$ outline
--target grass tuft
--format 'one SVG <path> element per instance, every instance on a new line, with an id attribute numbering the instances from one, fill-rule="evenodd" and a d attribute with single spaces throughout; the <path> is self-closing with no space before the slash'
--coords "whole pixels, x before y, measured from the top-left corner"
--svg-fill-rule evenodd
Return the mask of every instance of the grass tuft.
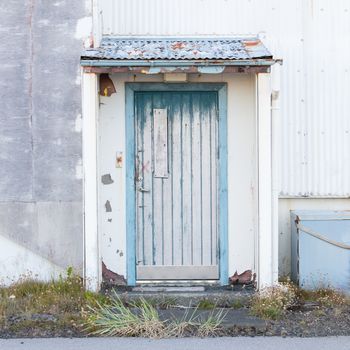
<path id="1" fill-rule="evenodd" d="M 273 287 L 265 288 L 260 291 L 252 298 L 250 308 L 251 306 L 251 313 L 256 316 L 266 319 L 276 320 L 280 319 L 285 311 L 300 303 L 299 302 L 298 290 L 295 285 L 288 281 Z"/>
<path id="2" fill-rule="evenodd" d="M 7 287 L 0 288 L 0 328 L 15 332 L 31 328 L 36 328 L 40 334 L 40 329 L 46 332 L 51 330 L 54 334 L 64 328 L 71 329 L 79 333 L 79 325 L 82 319 L 81 311 L 89 303 L 93 304 L 96 300 L 103 301 L 107 298 L 101 295 L 88 292 L 85 291 L 82 279 L 73 273 L 73 269 L 68 268 L 66 276 L 61 276 L 56 280 L 45 282 L 38 281 L 30 276 L 24 276 L 18 281 Z"/>
<path id="3" fill-rule="evenodd" d="M 223 322 L 226 316 L 228 311 L 223 310 L 225 309 L 222 309 L 218 310 L 212 310 L 207 318 L 201 322 L 198 328 L 198 336 L 203 337 L 216 336 L 220 330 Z"/>
<path id="4" fill-rule="evenodd" d="M 349 296 L 341 292 L 331 288 L 321 288 L 313 290 L 305 290 L 300 288 L 287 279 L 286 281 L 282 282 L 277 286 L 263 289 L 252 298 L 250 306 L 252 314 L 267 319 L 277 320 L 281 318 L 286 310 L 303 307 L 302 306 L 307 302 L 313 301 L 318 307 L 339 309 L 337 312 L 341 314 L 341 308 L 345 307 L 350 305 L 350 300 Z M 324 315 L 324 310 L 315 311 L 320 315 Z"/>
<path id="5" fill-rule="evenodd" d="M 197 313 L 198 307 L 197 307 L 193 309 L 191 308 L 187 308 L 185 312 L 181 318 L 179 319 L 175 319 L 168 323 L 166 330 L 167 337 L 182 337 L 189 333 L 194 333 L 195 331 L 198 327 L 198 315 Z"/>
<path id="6" fill-rule="evenodd" d="M 216 306 L 216 304 L 212 301 L 208 299 L 204 299 L 202 300 L 198 303 L 198 307 L 199 309 L 210 310 L 215 308 Z"/>
<path id="7" fill-rule="evenodd" d="M 164 331 L 164 324 L 160 320 L 157 310 L 149 303 L 144 299 L 140 299 L 135 303 L 131 302 L 130 304 L 131 308 L 125 306 L 117 294 L 115 294 L 109 304 L 103 304 L 96 302 L 96 306 L 88 305 L 85 324 L 85 329 L 90 335 L 107 336 L 124 336 L 133 337 L 137 336 L 153 338 L 157 338 L 161 337 Z"/>
<path id="8" fill-rule="evenodd" d="M 180 319 L 161 320 L 157 310 L 151 303 L 142 298 L 139 299 L 135 302 L 130 302 L 126 304 L 115 294 L 109 304 L 98 304 L 95 306 L 88 306 L 85 317 L 85 330 L 89 335 L 98 336 L 142 337 L 153 338 L 159 338 L 182 337 L 190 334 L 204 337 L 217 335 L 222 323 L 226 316 L 227 312 L 223 309 L 217 310 L 213 310 L 206 316 L 198 312 L 198 307 L 194 308 L 187 308 L 185 312 Z"/>
<path id="9" fill-rule="evenodd" d="M 313 301 L 318 303 L 322 306 L 327 307 L 336 307 L 348 305 L 350 304 L 350 300 L 349 296 L 340 291 L 335 290 L 330 288 L 321 288 L 314 290 L 305 290 L 299 289 L 299 295 L 300 299 L 306 301 Z"/>
<path id="10" fill-rule="evenodd" d="M 236 310 L 236 309 L 240 309 L 244 307 L 246 305 L 240 300 L 234 300 L 230 305 L 230 307 Z"/>

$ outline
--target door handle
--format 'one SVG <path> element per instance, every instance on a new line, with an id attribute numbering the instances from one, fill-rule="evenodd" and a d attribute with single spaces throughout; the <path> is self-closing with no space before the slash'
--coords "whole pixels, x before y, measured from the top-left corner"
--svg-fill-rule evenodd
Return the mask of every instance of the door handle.
<path id="1" fill-rule="evenodd" d="M 148 190 L 142 187 L 139 187 L 138 191 L 140 192 L 144 192 L 147 193 L 151 191 L 149 190 Z"/>

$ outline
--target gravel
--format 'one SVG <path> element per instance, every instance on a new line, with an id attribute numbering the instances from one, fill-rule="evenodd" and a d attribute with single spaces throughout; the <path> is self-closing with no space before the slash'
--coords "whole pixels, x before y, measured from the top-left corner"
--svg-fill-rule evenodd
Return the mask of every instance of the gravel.
<path id="1" fill-rule="evenodd" d="M 350 336 L 350 306 L 329 307 L 325 307 L 310 303 L 297 310 L 286 311 L 282 319 L 275 321 L 269 320 L 259 324 L 255 323 L 242 325 L 238 322 L 232 326 L 226 326 L 219 331 L 217 336 L 271 336 L 294 337 L 311 337 L 334 336 Z M 70 338 L 75 337 L 86 337 L 82 329 L 73 324 L 71 326 L 61 325 L 54 315 L 46 314 L 34 314 L 28 317 L 22 316 L 12 316 L 7 318 L 6 327 L 0 328 L 0 338 L 5 338 L 66 337 Z M 249 309 L 245 309 L 247 314 L 249 315 Z M 190 332 L 187 336 L 194 336 Z M 238 311 L 243 312 L 240 308 Z"/>

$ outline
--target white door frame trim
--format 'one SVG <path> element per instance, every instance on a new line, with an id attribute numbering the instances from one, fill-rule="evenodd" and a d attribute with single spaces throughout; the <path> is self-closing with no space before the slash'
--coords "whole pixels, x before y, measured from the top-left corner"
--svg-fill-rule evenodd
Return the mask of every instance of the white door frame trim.
<path id="1" fill-rule="evenodd" d="M 259 73 L 257 76 L 257 118 L 258 172 L 258 230 L 257 245 L 258 249 L 257 254 L 257 281 L 259 289 L 273 285 L 278 282 L 278 189 L 276 190 L 278 164 L 278 160 L 276 156 L 277 144 L 277 138 L 272 135 L 277 133 L 276 126 L 276 112 L 272 121 L 272 94 L 271 73 Z M 279 102 L 275 100 L 275 104 Z"/>
<path id="2" fill-rule="evenodd" d="M 84 235 L 84 277 L 86 288 L 92 291 L 99 291 L 102 280 L 102 276 L 98 230 L 98 185 L 97 180 L 98 172 L 97 151 L 98 147 L 97 143 L 98 103 L 98 75 L 93 73 L 88 73 L 82 72 L 82 110 L 83 128 L 82 132 L 83 148 L 83 195 Z"/>
<path id="3" fill-rule="evenodd" d="M 276 133 L 277 120 L 278 100 L 271 99 L 272 94 L 271 77 L 270 73 L 259 73 L 256 78 L 257 92 L 257 148 L 258 186 L 258 221 L 257 244 L 257 264 L 256 268 L 258 288 L 274 285 L 278 279 L 278 190 L 276 186 L 277 180 L 277 154 L 274 150 L 278 149 Z M 97 142 L 98 128 L 98 75 L 94 73 L 88 73 L 82 72 L 82 79 L 83 141 L 83 163 L 84 175 L 83 179 L 84 207 L 84 276 L 87 289 L 97 291 L 101 288 L 102 277 L 100 249 L 98 231 L 98 168 L 97 154 L 98 146 Z"/>

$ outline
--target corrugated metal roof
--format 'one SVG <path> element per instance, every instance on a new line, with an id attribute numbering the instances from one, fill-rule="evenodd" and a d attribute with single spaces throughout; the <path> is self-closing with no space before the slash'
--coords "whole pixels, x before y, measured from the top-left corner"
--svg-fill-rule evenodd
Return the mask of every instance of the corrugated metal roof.
<path id="1" fill-rule="evenodd" d="M 206 39 L 152 39 L 148 38 L 140 39 L 121 38 L 111 37 L 104 37 L 99 48 L 88 49 L 83 52 L 82 59 L 99 59 L 122 60 L 236 60 L 250 60 L 272 58 L 271 54 L 258 38 Z"/>

